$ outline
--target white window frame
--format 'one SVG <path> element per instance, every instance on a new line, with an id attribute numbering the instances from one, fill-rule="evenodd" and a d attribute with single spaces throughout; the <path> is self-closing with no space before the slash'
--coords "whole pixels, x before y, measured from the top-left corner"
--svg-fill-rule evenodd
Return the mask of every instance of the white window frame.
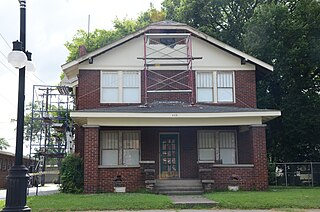
<path id="1" fill-rule="evenodd" d="M 213 71 L 196 71 L 196 81 L 195 79 L 196 85 L 196 101 L 201 103 L 235 103 L 235 76 L 234 71 L 219 71 L 215 70 Z M 212 81 L 213 79 L 212 86 L 213 84 L 212 90 L 213 88 L 212 95 L 212 101 L 199 101 L 198 98 L 199 88 L 197 84 L 198 74 L 200 73 L 210 73 L 212 76 Z M 220 74 L 221 73 L 231 73 L 232 75 L 232 101 L 219 101 L 218 98 L 218 88 L 219 90 L 218 83 L 218 74 Z"/>
<path id="2" fill-rule="evenodd" d="M 118 71 L 101 71 L 100 74 L 100 103 L 113 103 L 117 104 L 126 103 L 141 103 L 141 72 L 139 71 L 124 71 L 120 70 Z M 137 90 L 138 88 L 138 98 L 137 100 L 132 102 L 128 102 L 124 101 L 124 93 L 123 78 L 123 74 L 126 72 L 137 73 L 138 75 L 139 80 Z M 103 100 L 103 96 L 104 88 L 108 88 L 103 86 L 103 75 L 108 73 L 112 74 L 116 73 L 117 74 L 118 82 L 118 87 L 117 85 L 118 92 L 118 96 L 117 101 L 107 101 Z"/>
<path id="3" fill-rule="evenodd" d="M 200 143 L 199 139 L 200 135 L 200 133 L 212 133 L 214 137 L 214 142 L 216 143 L 212 145 L 215 147 L 211 148 L 207 148 L 208 150 L 212 150 L 215 158 L 214 157 L 213 162 L 217 163 L 228 164 L 238 164 L 238 151 L 237 138 L 237 134 L 235 130 L 198 130 L 197 133 L 197 147 L 198 157 L 198 161 L 209 161 L 207 160 L 201 160 L 200 151 L 200 149 L 204 149 L 205 148 L 200 148 L 199 143 Z M 220 150 L 223 149 L 229 149 L 227 148 L 221 148 L 220 135 L 220 133 L 227 133 L 229 132 L 234 134 L 234 140 L 235 138 L 234 145 L 234 163 L 224 163 L 224 161 L 222 161 L 221 152 Z"/>
<path id="4" fill-rule="evenodd" d="M 141 159 L 141 131 L 137 130 L 105 130 L 100 132 L 100 148 L 99 146 L 100 152 L 100 166 L 111 167 L 122 167 L 135 166 L 139 166 L 139 162 Z M 103 151 L 109 149 L 104 149 L 103 146 L 103 142 L 105 142 L 106 141 L 102 140 L 102 133 L 117 133 L 118 135 L 118 146 L 117 150 L 118 152 L 117 159 L 118 163 L 113 165 L 111 165 L 103 164 Z M 124 163 L 124 158 L 125 155 L 123 151 L 129 148 L 124 148 L 124 144 L 123 135 L 125 133 L 129 133 L 131 132 L 138 133 L 139 143 L 139 150 L 138 148 L 139 154 L 138 163 L 136 164 L 129 164 L 129 165 Z"/>

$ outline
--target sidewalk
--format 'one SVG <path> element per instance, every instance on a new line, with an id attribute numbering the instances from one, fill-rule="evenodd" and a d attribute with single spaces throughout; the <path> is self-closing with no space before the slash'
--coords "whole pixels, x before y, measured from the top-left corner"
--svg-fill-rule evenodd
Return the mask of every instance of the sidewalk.
<path id="1" fill-rule="evenodd" d="M 28 188 L 27 191 L 28 196 L 35 196 L 36 194 L 39 195 L 48 195 L 56 193 L 59 193 L 59 185 L 57 184 L 46 184 L 42 187 L 38 187 L 38 192 L 36 187 Z M 0 200 L 5 200 L 6 194 L 6 189 L 1 189 L 0 192 Z"/>

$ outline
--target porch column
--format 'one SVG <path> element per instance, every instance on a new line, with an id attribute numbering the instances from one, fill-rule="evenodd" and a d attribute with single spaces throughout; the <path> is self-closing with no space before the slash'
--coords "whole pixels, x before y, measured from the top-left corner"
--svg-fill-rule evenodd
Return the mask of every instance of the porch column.
<path id="1" fill-rule="evenodd" d="M 84 157 L 84 192 L 87 193 L 96 193 L 98 189 L 98 179 L 99 181 L 98 175 L 99 153 L 99 126 L 96 126 L 84 125 Z"/>
<path id="2" fill-rule="evenodd" d="M 251 125 L 250 128 L 250 135 L 252 143 L 253 149 L 253 162 L 254 166 L 255 182 L 255 188 L 259 190 L 264 190 L 268 188 L 268 176 L 267 159 L 266 142 L 266 138 L 265 131 L 266 125 L 262 124 L 260 125 Z"/>

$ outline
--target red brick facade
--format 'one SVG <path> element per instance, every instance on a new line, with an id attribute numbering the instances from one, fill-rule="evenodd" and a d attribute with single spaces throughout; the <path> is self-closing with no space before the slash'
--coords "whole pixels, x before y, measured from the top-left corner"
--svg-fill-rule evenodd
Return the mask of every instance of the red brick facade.
<path id="1" fill-rule="evenodd" d="M 99 128 L 93 126 L 84 128 L 84 160 L 85 182 L 85 193 L 106 192 L 113 192 L 114 182 L 117 176 L 121 176 L 121 178 L 128 191 L 134 191 L 144 186 L 144 178 L 141 169 L 138 167 L 99 168 L 99 134 L 100 130 L 139 130 L 141 133 L 141 161 L 155 161 L 155 177 L 159 179 L 159 134 L 163 132 L 167 133 L 172 132 L 179 134 L 180 166 L 180 179 L 200 179 L 203 177 L 199 173 L 202 167 L 198 164 L 197 139 L 197 130 L 237 130 L 237 136 L 238 165 L 225 165 L 221 164 L 217 165 L 210 164 L 204 165 L 204 168 L 210 170 L 209 179 L 214 181 L 213 189 L 226 189 L 229 184 L 230 177 L 234 175 L 239 176 L 240 180 L 239 184 L 241 189 L 248 190 L 252 189 L 263 190 L 268 187 L 268 179 L 265 140 L 265 125 L 259 125 L 257 126 L 252 126 L 245 130 L 234 127 L 174 127 L 166 128 L 162 127 L 158 128 L 135 128 L 103 127 Z"/>
<path id="2" fill-rule="evenodd" d="M 122 105 L 120 104 L 110 104 L 100 103 L 100 71 L 96 70 L 80 70 L 78 78 L 78 84 L 79 82 L 77 97 L 77 110 L 87 109 L 102 108 L 113 106 Z M 230 103 L 226 104 L 216 103 L 211 105 L 224 105 L 240 107 L 247 107 L 256 108 L 256 86 L 255 71 L 235 71 L 235 103 Z M 191 104 L 191 93 L 181 93 L 177 92 L 175 93 L 148 93 L 148 103 L 151 103 L 155 101 L 180 101 Z M 144 75 L 142 72 L 141 77 L 141 101 L 143 104 L 145 100 L 144 87 Z M 171 76 L 178 73 L 176 71 L 166 71 L 165 75 Z M 185 87 L 181 85 L 180 89 L 185 89 Z M 183 83 L 187 83 L 185 79 Z M 129 105 L 127 104 L 121 104 L 124 105 Z"/>

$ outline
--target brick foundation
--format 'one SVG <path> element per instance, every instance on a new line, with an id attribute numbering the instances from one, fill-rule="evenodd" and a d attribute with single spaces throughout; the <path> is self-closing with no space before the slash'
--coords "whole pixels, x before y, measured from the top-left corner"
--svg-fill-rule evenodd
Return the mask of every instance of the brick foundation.
<path id="1" fill-rule="evenodd" d="M 122 183 L 121 181 L 122 186 L 126 187 L 126 191 L 129 192 L 133 192 L 140 188 L 144 187 L 144 183 L 143 181 L 141 172 L 140 167 L 136 167 L 132 168 L 99 168 L 99 172 L 98 176 L 99 180 L 98 186 L 99 186 L 98 192 L 114 192 L 115 180 L 119 175 L 121 177 Z"/>

